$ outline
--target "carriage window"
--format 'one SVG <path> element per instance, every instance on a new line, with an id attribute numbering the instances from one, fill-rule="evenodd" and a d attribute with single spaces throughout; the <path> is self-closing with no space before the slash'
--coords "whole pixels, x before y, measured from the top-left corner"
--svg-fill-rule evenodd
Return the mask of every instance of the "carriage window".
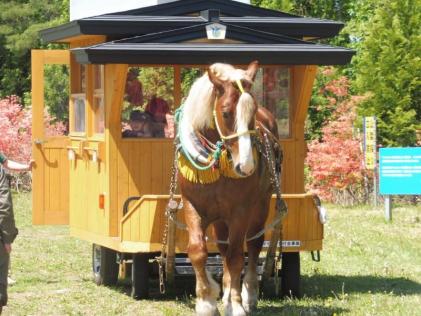
<path id="1" fill-rule="evenodd" d="M 174 88 L 174 72 L 173 67 L 129 67 L 126 80 L 123 110 L 121 115 L 122 121 L 122 137 L 141 137 L 174 138 L 174 120 L 172 115 L 174 108 L 174 98 L 173 94 Z"/>
<path id="2" fill-rule="evenodd" d="M 278 124 L 279 136 L 282 138 L 286 138 L 290 136 L 290 116 L 289 93 L 290 72 L 288 68 L 284 67 L 261 67 L 256 76 L 255 83 L 253 86 L 253 93 L 259 104 L 270 110 L 275 116 Z"/>
<path id="3" fill-rule="evenodd" d="M 71 111 L 73 114 L 71 124 L 71 132 L 83 133 L 85 132 L 86 104 L 87 73 L 87 65 L 75 64 L 72 69 L 74 73 L 73 79 L 71 83 L 71 92 L 72 90 L 71 99 Z"/>
<path id="4" fill-rule="evenodd" d="M 104 65 L 94 65 L 93 71 L 94 75 L 94 85 L 93 108 L 94 113 L 93 118 L 94 134 L 100 134 L 104 133 Z"/>
<path id="5" fill-rule="evenodd" d="M 84 94 L 73 94 L 72 96 L 73 112 L 73 131 L 76 132 L 85 132 L 85 113 L 86 95 Z"/>

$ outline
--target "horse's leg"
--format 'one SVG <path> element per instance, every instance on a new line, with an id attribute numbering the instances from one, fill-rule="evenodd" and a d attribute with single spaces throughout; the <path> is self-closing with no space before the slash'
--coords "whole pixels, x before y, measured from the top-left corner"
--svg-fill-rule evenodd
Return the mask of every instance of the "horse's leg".
<path id="1" fill-rule="evenodd" d="M 248 263 L 242 286 L 242 294 L 241 292 L 243 306 L 247 313 L 249 313 L 256 308 L 259 294 L 259 288 L 258 275 L 257 271 L 259 255 L 263 246 L 264 236 L 262 236 L 247 242 L 248 258 Z M 263 212 L 269 208 L 269 204 L 266 202 L 260 203 L 257 209 L 263 213 L 259 216 L 253 216 L 254 222 L 252 222 L 247 233 L 247 238 L 251 238 L 261 231 L 264 226 L 264 220 L 266 217 Z"/>
<path id="2" fill-rule="evenodd" d="M 258 264 L 259 254 L 261 250 L 263 244 L 264 236 L 255 239 L 247 242 L 248 257 L 248 263 L 246 273 L 243 280 L 241 296 L 243 306 L 246 312 L 249 313 L 257 307 L 257 303 L 259 294 L 259 286 L 257 268 Z M 251 238 L 254 234 L 250 234 Z M 257 229 L 256 233 L 259 231 Z"/>
<path id="3" fill-rule="evenodd" d="M 230 224 L 229 229 L 229 243 L 226 255 L 226 265 L 229 273 L 230 293 L 230 300 L 228 304 L 225 308 L 225 316 L 245 316 L 246 313 L 242 305 L 241 290 L 241 275 L 244 265 L 244 254 L 243 245 L 247 227 L 242 221 L 237 220 Z"/>
<path id="4" fill-rule="evenodd" d="M 229 271 L 227 268 L 226 260 L 226 256 L 228 245 L 222 243 L 218 243 L 217 245 L 223 260 L 223 281 L 222 279 L 223 287 L 223 295 L 222 300 L 225 308 L 229 304 L 230 300 L 230 283 L 231 283 Z M 228 240 L 228 228 L 226 224 L 222 221 L 218 221 L 213 224 L 216 237 L 219 241 L 224 241 Z"/>
<path id="5" fill-rule="evenodd" d="M 219 295 L 219 286 L 209 273 L 208 274 L 205 267 L 208 255 L 205 239 L 205 232 L 206 226 L 202 226 L 203 224 L 201 218 L 193 206 L 187 200 L 184 201 L 185 218 L 189 233 L 188 254 L 196 276 L 196 294 L 197 298 L 196 305 L 196 314 L 202 316 L 209 316 L 220 315 L 216 304 L 216 300 Z"/>

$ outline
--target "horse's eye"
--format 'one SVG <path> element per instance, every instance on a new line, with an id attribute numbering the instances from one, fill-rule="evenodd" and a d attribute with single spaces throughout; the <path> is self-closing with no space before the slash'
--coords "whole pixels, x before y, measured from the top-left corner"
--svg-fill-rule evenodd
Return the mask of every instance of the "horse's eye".
<path id="1" fill-rule="evenodd" d="M 230 113 L 228 112 L 222 112 L 222 115 L 224 119 L 228 119 L 230 115 Z"/>

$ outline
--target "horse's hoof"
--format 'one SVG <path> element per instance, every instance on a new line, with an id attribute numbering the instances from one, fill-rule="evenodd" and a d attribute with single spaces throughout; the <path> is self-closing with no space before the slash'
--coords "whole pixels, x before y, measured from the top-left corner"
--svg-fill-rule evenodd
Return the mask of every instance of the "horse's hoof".
<path id="1" fill-rule="evenodd" d="M 226 306 L 224 315 L 227 316 L 247 316 L 247 315 L 242 305 L 238 303 L 234 303 L 230 302 L 232 303 Z"/>
<path id="2" fill-rule="evenodd" d="M 249 304 L 243 303 L 243 307 L 245 311 L 247 314 L 251 314 L 253 312 L 257 310 L 257 304 Z"/>
<path id="3" fill-rule="evenodd" d="M 216 301 L 212 300 L 209 300 L 197 299 L 195 311 L 197 316 L 220 316 L 220 314 L 218 310 L 216 305 Z"/>

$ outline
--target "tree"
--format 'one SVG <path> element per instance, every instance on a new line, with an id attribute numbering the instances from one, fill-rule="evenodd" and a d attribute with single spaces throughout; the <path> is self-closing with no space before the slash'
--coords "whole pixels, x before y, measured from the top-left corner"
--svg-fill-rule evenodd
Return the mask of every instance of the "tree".
<path id="1" fill-rule="evenodd" d="M 322 138 L 322 128 L 331 118 L 336 109 L 338 104 L 348 98 L 349 98 L 349 90 L 350 86 L 347 78 L 341 75 L 339 71 L 335 68 L 330 66 L 330 67 L 319 68 L 318 74 L 317 74 L 308 111 L 308 115 L 306 123 L 306 139 L 319 140 Z"/>
<path id="2" fill-rule="evenodd" d="M 339 93 L 342 96 L 331 116 L 329 121 L 323 127 L 321 133 L 321 139 L 316 139 L 310 142 L 308 146 L 308 153 L 306 158 L 306 162 L 309 168 L 308 179 L 308 188 L 313 192 L 317 194 L 324 200 L 345 205 L 363 203 L 367 201 L 370 190 L 369 185 L 372 174 L 364 168 L 363 161 L 363 154 L 361 150 L 361 138 L 359 134 L 355 132 L 354 126 L 357 116 L 356 111 L 358 104 L 364 100 L 364 97 L 356 96 L 342 95 L 347 89 L 348 83 L 346 77 L 341 77 L 334 83 L 329 82 L 324 89 L 332 89 L 333 94 Z"/>
<path id="3" fill-rule="evenodd" d="M 284 12 L 290 12 L 294 10 L 294 0 L 251 0 L 251 4 L 261 7 L 269 9 L 278 10 Z"/>
<path id="4" fill-rule="evenodd" d="M 47 45 L 41 43 L 38 33 L 40 30 L 60 24 L 68 21 L 68 16 L 69 0 L 59 0 L 55 1 L 47 0 L 2 0 L 0 3 L 0 62 L 0 97 L 3 97 L 15 94 L 23 98 L 25 93 L 30 91 L 30 48 L 38 48 L 47 47 Z"/>
<path id="5" fill-rule="evenodd" d="M 358 93 L 370 92 L 370 97 L 361 104 L 359 113 L 363 116 L 377 116 L 379 143 L 385 146 L 413 146 L 416 142 L 415 129 L 421 127 L 421 58 L 420 54 L 421 48 L 421 2 L 417 0 L 390 0 L 385 2 L 371 2 L 378 5 L 373 9 L 374 14 L 373 18 L 365 23 L 365 33 L 355 40 L 358 42 L 359 53 L 355 60 L 355 86 Z"/>

